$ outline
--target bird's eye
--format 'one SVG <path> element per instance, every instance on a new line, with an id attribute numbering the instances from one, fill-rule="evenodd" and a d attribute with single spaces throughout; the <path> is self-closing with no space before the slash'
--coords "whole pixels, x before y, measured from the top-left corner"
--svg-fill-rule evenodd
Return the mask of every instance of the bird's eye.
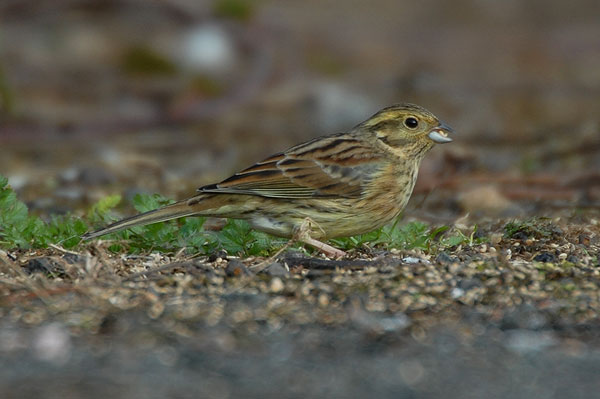
<path id="1" fill-rule="evenodd" d="M 413 129 L 417 128 L 418 124 L 418 120 L 414 117 L 408 117 L 404 120 L 404 124 L 407 128 L 412 129 Z"/>

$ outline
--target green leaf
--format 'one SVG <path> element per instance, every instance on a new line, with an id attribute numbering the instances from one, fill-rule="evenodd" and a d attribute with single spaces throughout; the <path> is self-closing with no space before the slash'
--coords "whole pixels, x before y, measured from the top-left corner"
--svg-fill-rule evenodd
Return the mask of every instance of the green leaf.
<path id="1" fill-rule="evenodd" d="M 136 210 L 141 213 L 156 209 L 161 207 L 176 202 L 158 194 L 149 195 L 147 194 L 136 194 L 133 199 L 133 205 Z"/>
<path id="2" fill-rule="evenodd" d="M 29 248 L 34 244 L 34 240 L 37 235 L 42 235 L 43 223 L 39 218 L 33 216 L 29 216 L 27 206 L 17 199 L 16 195 L 12 189 L 8 184 L 8 179 L 4 177 L 0 176 L 0 244 L 5 247 L 9 247 Z"/>
<path id="3" fill-rule="evenodd" d="M 442 242 L 443 245 L 447 247 L 453 247 L 464 243 L 468 241 L 466 237 L 462 235 L 455 235 L 444 239 Z"/>
<path id="4" fill-rule="evenodd" d="M 111 220 L 110 211 L 116 207 L 121 201 L 121 197 L 118 193 L 114 195 L 111 195 L 101 199 L 95 204 L 91 207 L 87 214 L 87 219 L 93 224 L 105 224 Z"/>

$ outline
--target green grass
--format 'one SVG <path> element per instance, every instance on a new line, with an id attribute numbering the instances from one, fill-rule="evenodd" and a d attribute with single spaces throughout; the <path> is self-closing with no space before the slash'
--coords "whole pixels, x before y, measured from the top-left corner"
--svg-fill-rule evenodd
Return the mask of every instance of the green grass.
<path id="1" fill-rule="evenodd" d="M 399 218 L 394 223 L 365 234 L 345 238 L 330 240 L 337 246 L 343 249 L 351 249 L 365 245 L 372 246 L 384 246 L 392 248 L 409 249 L 421 249 L 428 252 L 436 251 L 455 247 L 459 245 L 472 245 L 482 243 L 485 239 L 475 237 L 477 226 L 467 235 L 457 229 L 453 229 L 448 226 L 433 227 L 418 221 L 412 222 L 399 226 Z"/>
<path id="2" fill-rule="evenodd" d="M 253 230 L 248 223 L 242 220 L 228 220 L 225 226 L 219 231 L 211 231 L 202 229 L 206 218 L 191 217 L 172 221 L 137 227 L 124 231 L 107 235 L 102 238 L 111 242 L 109 249 L 115 252 L 139 253 L 152 251 L 175 252 L 182 248 L 192 254 L 210 254 L 222 249 L 231 254 L 246 256 L 269 256 L 288 241 Z M 0 248 L 11 249 L 44 248 L 51 244 L 59 245 L 67 249 L 72 249 L 87 245 L 79 239 L 85 232 L 101 227 L 117 219 L 113 211 L 121 201 L 121 197 L 117 195 L 109 196 L 94 204 L 84 216 L 69 215 L 53 216 L 47 222 L 29 212 L 25 204 L 19 201 L 15 193 L 8 184 L 8 180 L 0 175 Z M 420 222 L 413 222 L 402 225 L 395 223 L 369 233 L 351 237 L 331 240 L 332 244 L 346 250 L 365 246 L 407 249 L 418 248 L 427 251 L 436 251 L 463 245 L 471 245 L 479 243 L 482 239 L 475 238 L 476 228 L 468 234 L 446 226 L 432 227 Z M 138 212 L 145 212 L 173 202 L 157 194 L 153 195 L 137 195 L 133 201 L 133 205 Z"/>
<path id="3" fill-rule="evenodd" d="M 8 185 L 8 180 L 0 175 L 0 247 L 7 248 L 20 248 L 45 247 L 52 243 L 60 243 L 66 247 L 75 247 L 79 241 L 78 237 L 86 231 L 89 226 L 82 220 L 77 218 L 65 216 L 53 216 L 48 223 L 35 216 L 30 215 L 25 204 L 18 200 L 13 190 Z"/>
<path id="4" fill-rule="evenodd" d="M 506 238 L 518 238 L 522 239 L 527 238 L 534 238 L 538 239 L 543 238 L 551 238 L 561 236 L 562 232 L 559 228 L 552 224 L 551 220 L 544 218 L 530 218 L 525 220 L 514 220 L 507 223 L 504 227 L 504 234 Z"/>

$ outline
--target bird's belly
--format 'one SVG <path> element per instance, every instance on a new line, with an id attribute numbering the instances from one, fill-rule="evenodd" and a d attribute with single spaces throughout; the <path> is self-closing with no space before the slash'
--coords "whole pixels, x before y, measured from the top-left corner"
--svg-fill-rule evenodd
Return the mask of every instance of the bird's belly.
<path id="1" fill-rule="evenodd" d="M 296 202 L 291 202 L 289 207 L 284 214 L 274 211 L 270 214 L 266 212 L 259 216 L 252 217 L 250 222 L 255 229 L 263 231 L 280 236 L 289 237 L 293 235 L 296 229 L 308 221 L 310 228 L 310 236 L 317 239 L 323 239 L 354 235 L 368 232 L 380 227 L 387 223 L 399 214 L 400 210 L 396 203 L 388 202 L 377 204 L 367 200 L 346 200 L 313 199 Z"/>
<path id="2" fill-rule="evenodd" d="M 211 216 L 235 218 L 248 220 L 253 229 L 282 237 L 292 237 L 295 231 L 308 220 L 310 221 L 310 236 L 317 239 L 323 239 L 354 235 L 365 233 L 380 227 L 389 222 L 399 214 L 405 204 L 398 201 L 391 192 L 375 196 L 359 199 L 322 199 L 282 200 L 261 198 L 258 202 L 254 196 L 237 196 L 233 198 L 238 201 L 235 206 L 227 205 L 210 211 Z"/>
<path id="3" fill-rule="evenodd" d="M 293 232 L 293 225 L 291 224 L 275 218 L 267 216 L 252 216 L 248 221 L 253 229 L 271 234 L 276 236 L 285 237 L 291 237 Z"/>

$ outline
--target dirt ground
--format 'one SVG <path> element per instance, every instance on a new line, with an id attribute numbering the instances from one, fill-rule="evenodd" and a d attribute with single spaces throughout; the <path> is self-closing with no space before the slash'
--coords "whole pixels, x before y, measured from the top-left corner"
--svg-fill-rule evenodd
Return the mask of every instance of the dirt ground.
<path id="1" fill-rule="evenodd" d="M 520 397 L 588 397 L 600 387 L 596 376 L 600 369 L 600 324 L 597 316 L 600 306 L 599 222 L 597 213 L 539 221 L 534 228 L 524 228 L 508 239 L 502 223 L 481 223 L 479 231 L 494 242 L 455 248 L 432 256 L 421 251 L 357 250 L 341 261 L 315 258 L 290 250 L 258 275 L 246 267 L 259 261 L 216 254 L 206 259 L 155 254 L 131 256 L 108 252 L 105 244 L 92 244 L 80 253 L 56 250 L 2 252 L 2 322 L 0 326 L 2 397 L 103 397 L 107 395 L 141 397 L 307 397 L 363 397 Z"/>
<path id="2" fill-rule="evenodd" d="M 36 250 L 0 249 L 0 398 L 376 397 L 393 398 L 594 398 L 600 390 L 600 146 L 600 10 L 597 1 L 418 2 L 378 1 L 374 2 L 180 1 L 141 6 L 136 1 L 52 1 L 9 1 L 0 5 L 0 170 L 32 212 L 43 217 L 70 212 L 78 215 L 103 196 L 119 193 L 124 195 L 123 216 L 133 212 L 127 201 L 137 192 L 156 192 L 177 199 L 299 141 L 353 127 L 384 105 L 405 100 L 426 106 L 457 131 L 454 142 L 434 149 L 425 160 L 402 224 L 414 220 L 469 232 L 477 225 L 477 243 L 431 251 L 360 247 L 339 262 L 288 250 L 258 274 L 250 267 L 264 260 L 219 253 L 193 258 L 181 253 L 112 254 L 107 242 L 95 241 L 68 252 L 59 246 Z"/>

